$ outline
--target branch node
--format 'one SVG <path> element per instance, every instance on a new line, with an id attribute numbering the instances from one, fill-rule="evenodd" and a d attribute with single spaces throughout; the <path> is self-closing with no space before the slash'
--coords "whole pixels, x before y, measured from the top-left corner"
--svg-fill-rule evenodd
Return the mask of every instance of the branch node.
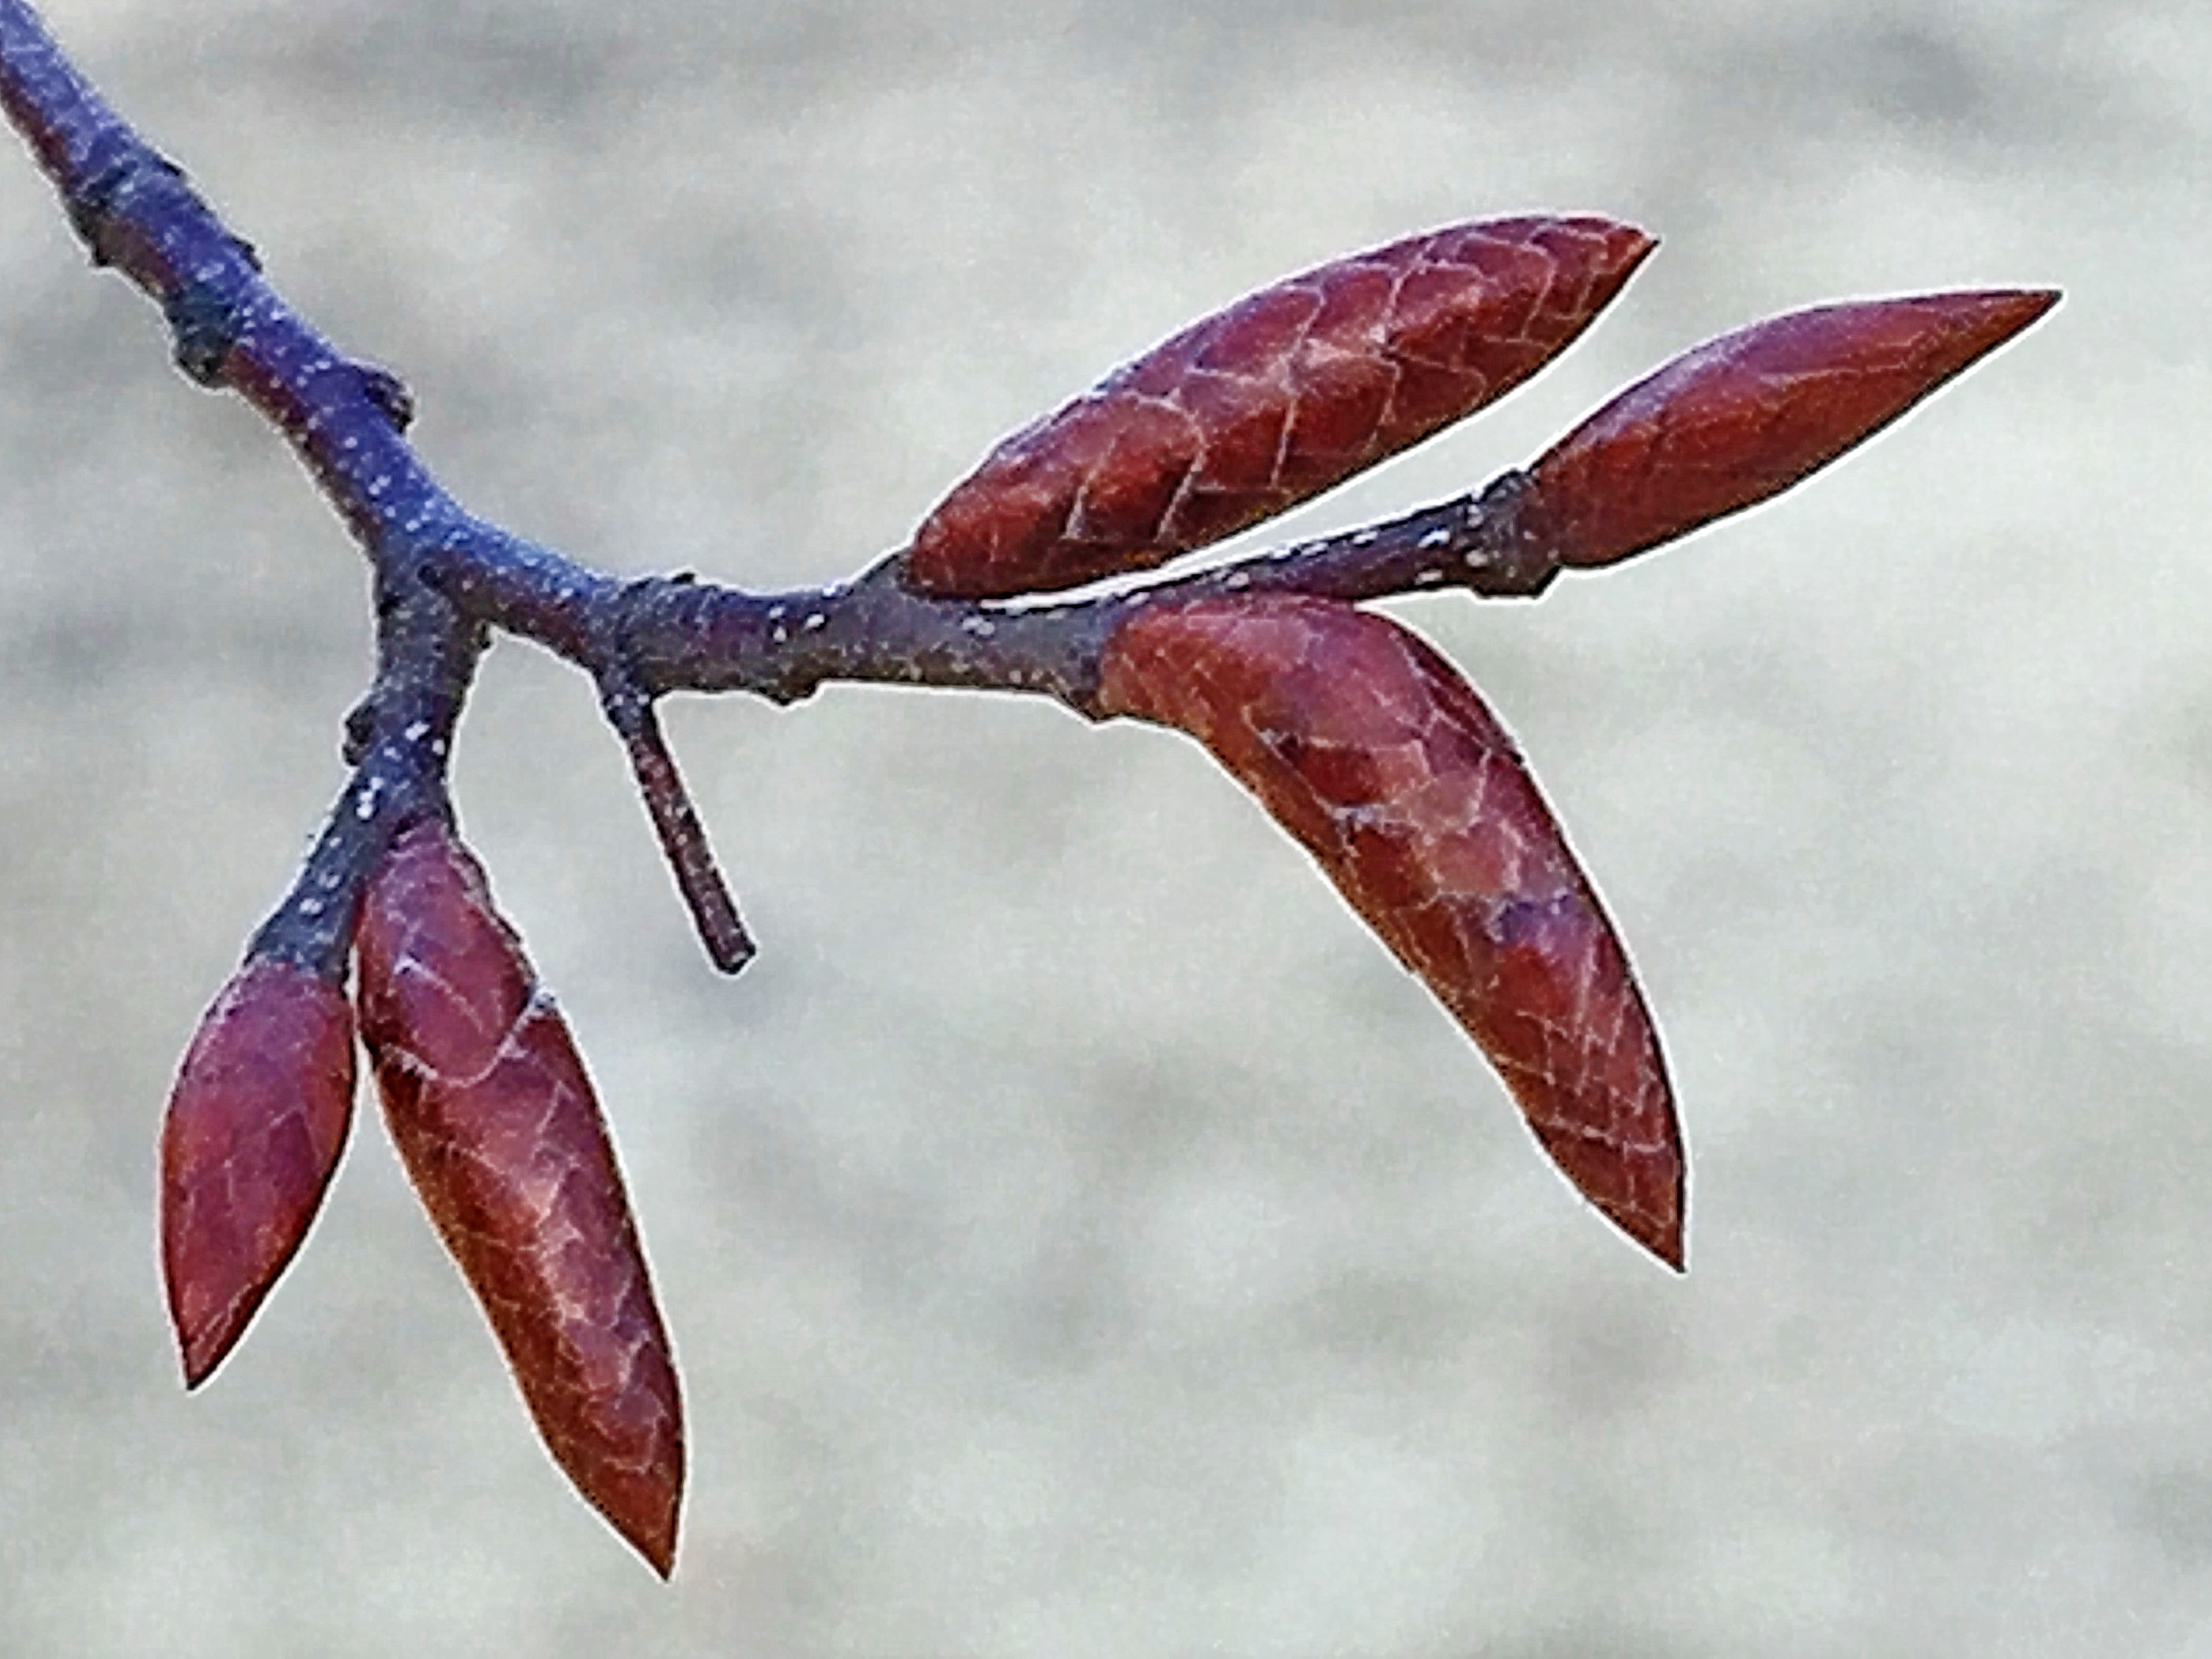
<path id="1" fill-rule="evenodd" d="M 64 193 L 64 206 L 71 227 L 87 245 L 91 264 L 97 268 L 113 264 L 116 257 L 107 246 L 107 228 L 117 203 L 139 167 L 149 160 L 162 161 L 140 143 L 125 140 L 110 157 L 88 168 L 81 185 Z"/>
<path id="2" fill-rule="evenodd" d="M 1465 556 L 1466 573 L 1458 580 L 1474 591 L 1488 597 L 1536 598 L 1559 576 L 1561 568 L 1550 541 L 1522 521 L 1522 506 L 1534 483 L 1527 471 L 1514 467 L 1494 477 L 1468 506 L 1469 522 L 1486 532 Z"/>
<path id="3" fill-rule="evenodd" d="M 344 718 L 342 757 L 348 767 L 358 767 L 365 757 L 375 737 L 379 716 L 377 701 L 374 691 L 364 695 Z"/>
<path id="4" fill-rule="evenodd" d="M 186 285 L 173 292 L 161 307 L 173 337 L 173 359 L 179 370 L 202 387 L 219 390 L 225 385 L 224 362 L 240 334 L 241 322 L 236 306 L 228 299 L 217 296 L 196 285 Z"/>
<path id="5" fill-rule="evenodd" d="M 361 377 L 364 394 L 391 423 L 396 432 L 404 433 L 413 422 L 416 410 L 411 391 L 396 374 L 378 364 L 356 360 L 353 366 Z"/>

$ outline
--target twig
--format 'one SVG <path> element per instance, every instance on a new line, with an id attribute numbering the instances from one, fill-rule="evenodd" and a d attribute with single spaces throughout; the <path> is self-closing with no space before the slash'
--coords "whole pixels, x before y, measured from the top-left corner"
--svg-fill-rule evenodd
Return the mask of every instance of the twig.
<path id="1" fill-rule="evenodd" d="M 670 691 L 742 691 L 787 704 L 835 680 L 1038 693 L 1096 720 L 1100 652 L 1128 607 L 1233 592 L 1301 593 L 1356 600 L 1453 586 L 1482 595 L 1534 595 L 1558 569 L 1516 520 L 1521 475 L 1509 472 L 1486 490 L 1381 524 L 1099 597 L 1027 606 L 931 597 L 905 583 L 896 552 L 848 583 L 769 595 L 686 577 L 625 582 L 466 513 L 442 487 L 404 437 L 413 399 L 390 370 L 343 355 L 295 313 L 265 277 L 253 249 L 89 86 L 24 0 L 0 0 L 0 102 L 52 181 L 95 264 L 113 266 L 162 307 L 179 368 L 198 384 L 241 394 L 286 436 L 373 566 L 380 603 L 380 669 L 349 728 L 349 757 L 357 767 L 297 885 L 262 932 L 259 945 L 330 971 L 338 963 L 361 884 L 396 826 L 429 812 L 446 813 L 445 763 L 485 626 L 532 639 L 592 673 L 628 755 L 678 885 L 717 965 L 733 971 L 752 950 L 653 716 L 653 702 Z"/>

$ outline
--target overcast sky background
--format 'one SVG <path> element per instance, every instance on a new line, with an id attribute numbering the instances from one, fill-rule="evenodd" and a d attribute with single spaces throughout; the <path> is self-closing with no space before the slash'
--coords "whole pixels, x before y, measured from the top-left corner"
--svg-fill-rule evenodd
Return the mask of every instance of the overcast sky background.
<path id="1" fill-rule="evenodd" d="M 1501 409 L 1307 510 L 1296 528 L 1350 525 L 1479 484 L 1668 354 L 1758 316 L 1833 298 L 1954 286 L 2059 284 L 2057 313 L 1873 445 L 1776 505 L 1528 605 L 1434 597 L 1393 607 L 1460 662 L 1516 732 L 1622 927 L 1665 1033 L 1692 1151 L 1692 1275 L 1671 1279 L 1578 1202 L 1541 1158 L 1477 1054 L 1286 841 L 1192 744 L 1008 698 L 839 690 L 789 713 L 727 698 L 672 711 L 678 745 L 764 949 L 734 983 L 701 959 L 586 684 L 526 646 L 495 649 L 461 735 L 460 811 L 602 1084 L 684 1368 L 694 1457 L 678 1576 L 663 1588 L 566 1489 L 366 1109 L 324 1219 L 241 1349 L 198 1398 L 178 1386 L 153 1260 L 153 1137 L 177 1054 L 341 784 L 337 726 L 368 665 L 362 565 L 283 450 L 248 410 L 175 374 L 155 310 L 85 259 L 25 155 L 0 144 L 0 1651 L 82 1655 L 607 1654 L 1629 1656 L 2212 1655 L 2212 567 L 2205 549 L 2211 10 L 2179 3 L 52 3 L 48 18 L 122 111 L 182 162 L 320 327 L 411 382 L 422 454 L 471 507 L 621 572 L 690 566 L 750 586 L 833 579 L 891 545 L 993 440 L 1178 325 L 1285 270 L 1452 218 L 1540 209 L 1606 210 L 1661 234 L 1663 248 L 1571 356 Z"/>

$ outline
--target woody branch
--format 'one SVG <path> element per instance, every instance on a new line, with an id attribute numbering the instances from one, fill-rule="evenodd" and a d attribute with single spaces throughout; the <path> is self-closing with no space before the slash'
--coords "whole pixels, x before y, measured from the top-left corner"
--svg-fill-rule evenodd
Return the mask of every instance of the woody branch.
<path id="1" fill-rule="evenodd" d="M 489 1317 L 547 1446 L 581 1492 L 664 1576 L 672 1565 L 683 1472 L 680 1394 L 633 1219 L 582 1060 L 453 823 L 446 775 L 457 722 L 493 629 L 538 641 L 591 676 L 708 954 L 733 972 L 753 950 L 661 732 L 656 705 L 672 691 L 743 691 L 787 704 L 836 679 L 1024 691 L 1052 697 L 1085 719 L 1144 719 L 1192 735 L 1260 802 L 1488 1056 L 1547 1155 L 1582 1195 L 1668 1267 L 1684 1267 L 1687 1163 L 1657 1031 L 1617 933 L 1511 738 L 1466 678 L 1413 632 L 1358 602 L 1438 588 L 1534 596 L 1563 568 L 1612 565 L 1772 496 L 1850 450 L 2051 309 L 2051 289 L 1967 290 L 1814 307 L 1759 321 L 1683 353 L 1601 405 L 1522 471 L 1398 519 L 1165 579 L 1146 572 L 1288 509 L 1498 399 L 1568 347 L 1655 247 L 1638 228 L 1597 215 L 1491 218 L 1416 234 L 1285 277 L 1188 326 L 994 448 L 896 549 L 845 582 L 762 595 L 682 574 L 621 580 L 469 514 L 444 490 L 405 439 L 412 400 L 395 375 L 341 353 L 281 300 L 253 252 L 73 69 L 23 0 L 0 0 L 0 94 L 98 264 L 114 265 L 161 305 L 186 376 L 245 396 L 291 443 L 369 560 L 379 644 L 375 678 L 345 724 L 350 778 L 297 880 L 193 1036 L 163 1121 L 163 1272 L 188 1386 L 220 1365 L 306 1235 L 346 1138 L 358 1036 L 374 1061 L 387 1121 L 428 1212 Z"/>
<path id="2" fill-rule="evenodd" d="M 54 185 L 94 264 L 115 268 L 162 308 L 178 368 L 199 386 L 238 392 L 289 441 L 370 562 L 378 619 L 378 672 L 348 726 L 347 759 L 356 768 L 297 883 L 258 936 L 257 947 L 334 976 L 345 954 L 362 884 L 399 827 L 444 811 L 449 748 L 489 627 L 538 641 L 593 677 L 710 957 L 732 972 L 752 954 L 653 714 L 656 700 L 672 691 L 742 691 L 789 703 L 833 681 L 860 681 L 1039 693 L 1095 720 L 1102 649 L 1133 605 L 1238 592 L 1293 593 L 1356 600 L 1451 585 L 1486 595 L 1533 595 L 1558 572 L 1556 559 L 1516 518 L 1522 475 L 1510 472 L 1486 490 L 1375 526 L 1263 552 L 1206 572 L 1097 598 L 1024 607 L 925 593 L 906 580 L 896 552 L 848 582 L 764 595 L 684 574 L 625 581 L 470 513 L 445 489 L 405 436 L 413 400 L 396 375 L 341 351 L 295 310 L 266 277 L 253 246 L 228 228 L 179 169 L 107 105 L 23 0 L 0 0 L 0 103 Z"/>

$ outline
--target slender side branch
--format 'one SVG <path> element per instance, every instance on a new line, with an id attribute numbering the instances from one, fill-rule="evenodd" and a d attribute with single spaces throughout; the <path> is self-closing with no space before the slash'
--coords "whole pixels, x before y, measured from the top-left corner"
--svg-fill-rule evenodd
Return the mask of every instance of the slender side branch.
<path id="1" fill-rule="evenodd" d="M 653 700 L 642 690 L 626 665 L 602 680 L 602 710 L 622 739 L 657 835 L 702 944 L 714 964 L 724 973 L 735 974 L 756 955 L 756 946 L 741 919 L 658 720 Z"/>

